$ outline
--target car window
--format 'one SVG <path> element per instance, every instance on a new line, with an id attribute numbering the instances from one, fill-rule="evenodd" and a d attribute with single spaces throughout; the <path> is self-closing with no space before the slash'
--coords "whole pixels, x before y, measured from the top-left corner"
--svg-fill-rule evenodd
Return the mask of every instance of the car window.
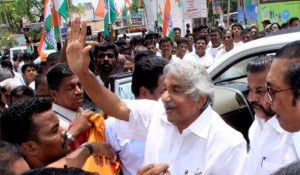
<path id="1" fill-rule="evenodd" d="M 275 52 L 273 52 L 271 53 L 265 54 L 252 56 L 243 58 L 238 62 L 232 65 L 229 65 L 227 69 L 221 74 L 216 78 L 214 82 L 216 83 L 223 82 L 229 80 L 233 80 L 238 79 L 244 77 L 246 77 L 247 74 L 246 69 L 248 62 L 256 58 L 268 55 L 275 55 Z"/>

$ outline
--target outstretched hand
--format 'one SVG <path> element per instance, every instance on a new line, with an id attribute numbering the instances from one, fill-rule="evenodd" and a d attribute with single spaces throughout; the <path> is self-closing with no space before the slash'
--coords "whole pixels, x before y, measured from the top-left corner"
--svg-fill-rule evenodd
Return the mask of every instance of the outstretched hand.
<path id="1" fill-rule="evenodd" d="M 142 167 L 138 170 L 137 175 L 170 175 L 170 171 L 169 173 L 168 169 L 170 165 L 165 163 L 153 163 Z"/>
<path id="2" fill-rule="evenodd" d="M 87 23 L 86 21 L 80 22 L 80 17 L 78 16 L 73 20 L 71 22 L 71 27 L 68 29 L 67 34 L 67 47 L 66 51 L 67 61 L 70 68 L 74 74 L 78 75 L 82 73 L 85 73 L 89 71 L 89 64 L 90 60 L 89 55 L 89 50 L 90 50 L 92 46 L 88 45 L 89 46 L 85 46 L 86 36 L 86 31 Z"/>

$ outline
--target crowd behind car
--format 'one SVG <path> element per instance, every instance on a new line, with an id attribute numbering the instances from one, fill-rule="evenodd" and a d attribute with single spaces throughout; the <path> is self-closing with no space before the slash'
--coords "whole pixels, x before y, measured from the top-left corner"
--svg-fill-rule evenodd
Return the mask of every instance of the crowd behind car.
<path id="1" fill-rule="evenodd" d="M 292 42 L 278 51 L 274 57 L 264 57 L 250 61 L 247 67 L 247 78 L 249 86 L 249 100 L 255 112 L 255 119 L 249 131 L 250 146 L 248 145 L 242 135 L 225 123 L 211 107 L 214 101 L 213 84 L 206 70 L 229 52 L 248 42 L 289 27 L 293 28 L 300 24 L 299 18 L 292 17 L 287 24 L 272 23 L 267 19 L 263 20 L 264 29 L 260 32 L 256 26 L 245 27 L 238 23 L 232 23 L 228 30 L 216 25 L 210 28 L 205 25 L 196 26 L 183 37 L 181 28 L 174 28 L 174 39 L 160 36 L 159 33 L 149 31 L 144 37 L 123 38 L 114 42 L 111 38 L 103 42 L 85 41 L 86 22 L 81 22 L 78 16 L 71 23 L 66 42 L 61 52 L 45 51 L 36 59 L 29 53 L 14 54 L 12 61 L 8 51 L 2 56 L 0 74 L 1 113 L 0 128 L 0 174 L 27 174 L 48 171 L 67 174 L 96 172 L 102 174 L 175 174 L 283 174 L 293 170 L 299 172 L 300 145 L 298 133 L 300 129 L 299 83 L 300 63 L 300 41 Z M 132 72 L 132 88 L 135 100 L 122 100 L 104 86 L 109 83 L 110 77 L 125 72 Z"/>

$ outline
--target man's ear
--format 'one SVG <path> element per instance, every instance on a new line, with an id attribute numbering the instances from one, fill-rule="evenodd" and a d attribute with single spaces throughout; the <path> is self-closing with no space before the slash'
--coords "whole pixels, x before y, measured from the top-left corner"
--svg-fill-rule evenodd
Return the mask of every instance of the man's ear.
<path id="1" fill-rule="evenodd" d="M 139 98 L 141 99 L 145 99 L 146 98 L 151 94 L 149 90 L 143 86 L 141 86 L 139 90 Z"/>
<path id="2" fill-rule="evenodd" d="M 198 108 L 200 111 L 201 107 L 202 109 L 208 99 L 208 95 L 203 95 L 199 97 L 198 102 Z"/>
<path id="3" fill-rule="evenodd" d="M 53 90 L 51 89 L 50 88 L 49 93 L 52 98 L 54 102 L 57 102 L 57 97 L 58 95 L 56 90 Z"/>
<path id="4" fill-rule="evenodd" d="M 22 142 L 21 147 L 22 149 L 26 156 L 27 155 L 33 156 L 37 155 L 39 149 L 37 148 L 39 148 L 38 144 L 34 141 L 28 141 L 23 143 Z"/>

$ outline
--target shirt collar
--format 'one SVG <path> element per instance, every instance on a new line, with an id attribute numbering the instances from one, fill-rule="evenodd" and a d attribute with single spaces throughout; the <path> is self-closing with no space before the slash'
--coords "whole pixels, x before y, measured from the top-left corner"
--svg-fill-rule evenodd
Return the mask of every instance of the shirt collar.
<path id="1" fill-rule="evenodd" d="M 275 130 L 279 133 L 283 133 L 284 131 L 281 127 L 276 117 L 274 115 L 273 117 L 269 119 L 266 123 L 267 123 Z"/>
<path id="2" fill-rule="evenodd" d="M 53 104 L 52 109 L 57 112 L 61 115 L 64 115 L 62 116 L 66 117 L 72 121 L 75 119 L 77 112 L 75 111 L 70 110 L 54 103 Z"/>
<path id="3" fill-rule="evenodd" d="M 270 119 L 265 122 L 263 122 L 265 121 L 258 116 L 256 114 L 255 117 L 257 119 L 260 126 L 261 127 L 263 127 L 263 125 L 268 125 L 272 128 L 279 133 L 283 133 L 284 131 L 281 127 L 277 119 L 276 120 L 276 116 L 271 117 Z"/>
<path id="4" fill-rule="evenodd" d="M 200 137 L 207 139 L 208 137 L 209 131 L 211 126 L 212 120 L 213 111 L 210 105 L 208 105 L 208 106 L 193 123 L 187 128 L 182 131 L 189 130 Z M 172 125 L 167 119 L 167 117 L 165 109 L 162 109 L 163 113 L 160 116 L 161 119 L 166 123 Z M 159 101 L 162 105 L 160 105 L 164 108 L 161 98 Z"/>
<path id="5" fill-rule="evenodd" d="M 209 131 L 212 123 L 212 119 L 213 111 L 210 105 L 208 105 L 208 106 L 200 115 L 187 129 L 191 130 L 194 134 L 198 135 L 198 136 L 203 138 L 206 139 L 208 138 Z"/>

